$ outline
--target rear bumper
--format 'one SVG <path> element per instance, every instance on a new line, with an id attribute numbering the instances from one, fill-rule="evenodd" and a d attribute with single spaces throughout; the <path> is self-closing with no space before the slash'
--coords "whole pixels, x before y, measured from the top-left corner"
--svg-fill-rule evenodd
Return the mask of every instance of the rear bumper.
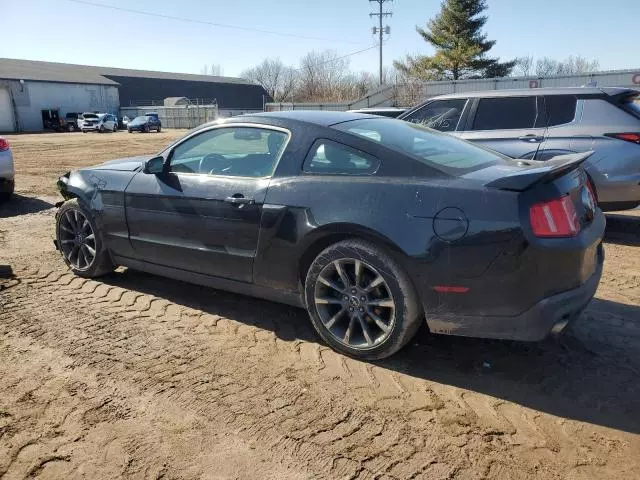
<path id="1" fill-rule="evenodd" d="M 598 248 L 598 259 L 595 271 L 588 280 L 578 287 L 571 290 L 556 294 L 543 299 L 521 314 L 516 316 L 447 316 L 438 315 L 435 319 L 427 316 L 428 326 L 433 333 L 438 333 L 462 336 L 527 341 L 539 341 L 548 336 L 552 331 L 556 333 L 564 328 L 569 321 L 576 317 L 584 310 L 595 294 L 601 278 L 604 258 L 604 251 L 601 244 Z"/>

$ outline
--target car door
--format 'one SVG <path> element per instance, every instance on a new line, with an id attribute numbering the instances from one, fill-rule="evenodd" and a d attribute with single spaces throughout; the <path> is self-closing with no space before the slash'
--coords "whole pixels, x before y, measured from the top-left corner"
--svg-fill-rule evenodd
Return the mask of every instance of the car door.
<path id="1" fill-rule="evenodd" d="M 163 173 L 157 174 L 138 173 L 126 189 L 126 209 L 131 243 L 138 259 L 151 263 L 244 282 L 251 282 L 253 265 L 257 248 L 262 208 L 271 176 L 290 136 L 289 132 L 281 128 L 246 124 L 215 126 L 195 133 L 174 146 L 166 155 Z"/>
<path id="2" fill-rule="evenodd" d="M 545 128 L 542 112 L 542 103 L 537 96 L 519 96 L 515 97 L 489 97 L 476 99 L 464 132 L 460 136 L 469 141 L 480 144 L 514 158 L 533 159 L 544 138 Z"/>
<path id="3" fill-rule="evenodd" d="M 450 99 L 434 100 L 415 110 L 402 117 L 403 120 L 418 124 L 441 131 L 456 135 L 457 132 L 464 123 L 464 119 L 467 113 L 469 103 L 467 98 L 456 98 Z"/>
<path id="4" fill-rule="evenodd" d="M 586 152 L 594 148 L 594 140 L 593 136 L 584 132 L 584 128 L 581 128 L 578 122 L 584 108 L 585 99 L 579 99 L 574 95 L 548 95 L 543 98 L 544 104 L 545 132 L 544 137 L 536 156 L 536 160 L 547 160 L 555 156 L 570 153 Z"/>

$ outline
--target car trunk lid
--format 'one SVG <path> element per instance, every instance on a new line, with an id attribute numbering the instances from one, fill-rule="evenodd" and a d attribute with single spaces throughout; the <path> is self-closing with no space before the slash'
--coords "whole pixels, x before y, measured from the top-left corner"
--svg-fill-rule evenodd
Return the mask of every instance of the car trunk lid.
<path id="1" fill-rule="evenodd" d="M 594 153 L 592 150 L 587 152 L 562 155 L 554 157 L 546 161 L 522 160 L 515 160 L 511 162 L 498 164 L 464 175 L 464 178 L 483 181 L 486 187 L 514 191 L 524 191 L 537 184 L 549 182 L 576 169 Z"/>

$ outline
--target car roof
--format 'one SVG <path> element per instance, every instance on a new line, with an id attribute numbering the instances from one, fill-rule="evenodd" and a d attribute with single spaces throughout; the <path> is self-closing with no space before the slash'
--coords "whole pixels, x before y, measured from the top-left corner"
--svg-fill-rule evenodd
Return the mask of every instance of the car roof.
<path id="1" fill-rule="evenodd" d="M 545 87 L 541 88 L 517 89 L 492 90 L 467 92 L 442 95 L 429 98 L 429 100 L 440 99 L 458 98 L 499 97 L 545 95 L 601 95 L 605 94 L 610 95 L 616 95 L 628 92 L 635 92 L 632 89 L 619 87 L 552 87 Z"/>
<path id="2" fill-rule="evenodd" d="M 310 123 L 326 127 L 340 123 L 359 119 L 378 118 L 374 116 L 360 113 L 335 111 L 303 110 L 296 110 L 294 111 L 288 111 L 266 112 L 246 115 L 241 117 L 250 118 L 254 118 L 258 120 L 270 119 L 285 120 L 292 120 L 302 122 Z"/>

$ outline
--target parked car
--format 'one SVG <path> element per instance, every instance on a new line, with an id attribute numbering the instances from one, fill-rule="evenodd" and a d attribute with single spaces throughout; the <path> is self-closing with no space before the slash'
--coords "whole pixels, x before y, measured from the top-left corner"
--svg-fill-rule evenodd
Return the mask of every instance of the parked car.
<path id="1" fill-rule="evenodd" d="M 84 112 L 80 117 L 78 122 L 79 124 L 80 130 L 84 132 L 89 131 L 95 130 L 99 121 L 102 114 L 95 113 L 89 112 Z"/>
<path id="2" fill-rule="evenodd" d="M 631 89 L 586 87 L 582 88 L 547 88 L 520 90 L 504 90 L 454 94 L 432 98 L 398 118 L 422 124 L 488 147 L 514 158 L 544 160 L 566 153 L 596 151 L 585 164 L 601 208 L 606 211 L 634 208 L 640 204 L 640 92 Z"/>
<path id="3" fill-rule="evenodd" d="M 8 200 L 14 192 L 15 180 L 15 171 L 12 152 L 8 141 L 4 138 L 0 136 L 0 201 Z"/>
<path id="4" fill-rule="evenodd" d="M 369 114 L 387 117 L 392 118 L 396 118 L 406 111 L 406 108 L 394 107 L 369 107 L 371 108 L 366 108 L 350 110 L 347 112 L 354 113 L 360 113 Z"/>
<path id="5" fill-rule="evenodd" d="M 63 125 L 63 129 L 69 132 L 73 132 L 80 129 L 79 123 L 82 118 L 82 113 L 76 112 L 68 112 L 65 116 Z"/>
<path id="6" fill-rule="evenodd" d="M 57 184 L 65 200 L 56 214 L 56 243 L 66 264 L 79 276 L 94 278 L 112 271 L 118 265 L 306 308 L 319 335 L 334 349 L 358 358 L 375 359 L 387 357 L 405 345 L 425 321 L 433 333 L 540 341 L 551 331 L 558 332 L 586 306 L 598 287 L 603 261 L 604 216 L 595 204 L 580 165 L 590 154 L 573 154 L 542 162 L 516 161 L 444 134 L 394 119 L 340 112 L 290 111 L 246 115 L 209 123 L 195 129 L 154 156 L 125 158 L 62 175 Z"/>
<path id="7" fill-rule="evenodd" d="M 145 115 L 137 117 L 133 120 L 128 123 L 127 128 L 129 133 L 136 131 L 148 133 L 152 130 L 161 131 L 161 123 L 158 117 L 151 115 Z"/>
<path id="8" fill-rule="evenodd" d="M 109 132 L 116 132 L 118 128 L 118 120 L 114 115 L 108 114 L 93 114 L 88 117 L 85 113 L 81 132 L 86 133 L 90 131 L 95 131 L 100 133 Z"/>

